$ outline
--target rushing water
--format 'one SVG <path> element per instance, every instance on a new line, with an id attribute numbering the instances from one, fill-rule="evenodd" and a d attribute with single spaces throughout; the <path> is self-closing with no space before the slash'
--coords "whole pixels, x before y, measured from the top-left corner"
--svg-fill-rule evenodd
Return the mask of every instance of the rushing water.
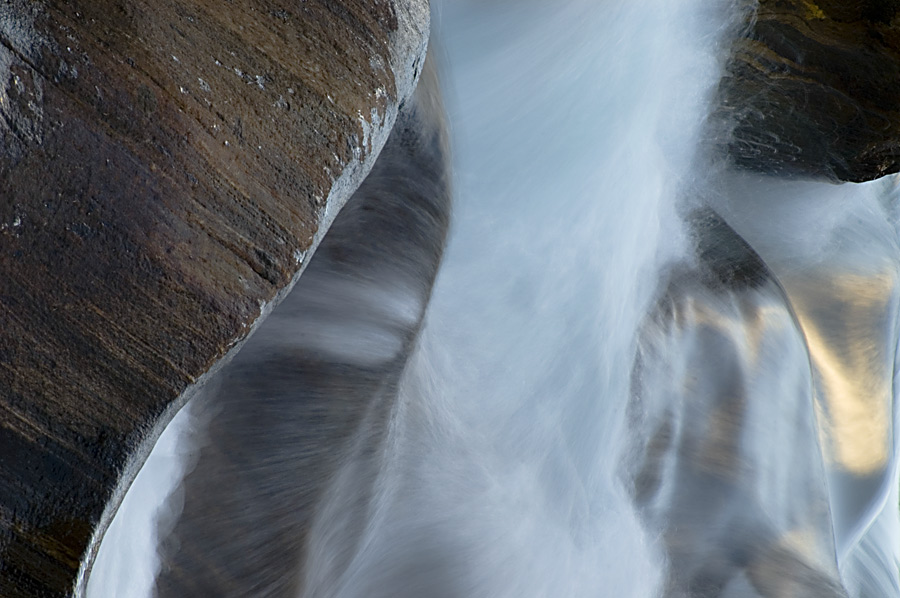
<path id="1" fill-rule="evenodd" d="M 352 547 L 329 531 L 341 526 L 355 489 L 352 469 L 338 476 L 312 527 L 304 581 L 310 596 L 369 597 L 677 596 L 698 584 L 692 568 L 719 567 L 731 596 L 744 596 L 768 583 L 774 546 L 826 576 L 838 565 L 851 596 L 897 596 L 898 532 L 893 399 L 898 271 L 896 192 L 890 182 L 839 186 L 781 181 L 722 172 L 704 152 L 703 125 L 739 11 L 728 0 L 566 0 L 448 0 L 433 7 L 454 148 L 455 202 L 451 236 L 418 345 L 404 374 L 366 523 Z M 87 596 L 148 596 L 156 568 L 154 510 L 178 480 L 194 429 L 186 409 L 161 439 L 110 529 Z M 708 230 L 685 215 L 698 206 L 712 206 L 766 263 L 765 280 L 750 290 L 683 284 L 698 268 L 694 245 Z M 686 449 L 714 438 L 713 466 L 722 467 L 721 450 L 741 457 L 726 481 L 686 473 L 707 454 Z M 738 402 L 717 402 L 735 376 L 749 377 Z M 727 422 L 738 441 L 723 443 L 702 422 Z M 711 313 L 721 333 L 713 345 L 703 334 Z M 635 464 L 642 461 L 657 473 L 648 487 Z M 669 300 L 688 316 L 678 321 L 660 306 Z M 676 439 L 656 450 L 656 439 Z"/>
<path id="2" fill-rule="evenodd" d="M 690 168 L 710 90 L 718 79 L 723 15 L 708 2 L 612 2 L 448 3 L 439 8 L 439 30 L 447 55 L 451 127 L 456 134 L 457 198 L 451 239 L 431 303 L 426 330 L 403 394 L 386 490 L 362 552 L 329 596 L 445 595 L 450 596 L 653 596 L 659 580 L 659 556 L 616 478 L 626 430 L 621 426 L 628 395 L 635 333 L 655 289 L 657 267 L 681 250 L 683 240 L 674 200 L 692 182 Z M 429 592 L 402 593 L 417 579 Z M 443 594 L 427 583 L 429 578 L 444 579 Z"/>

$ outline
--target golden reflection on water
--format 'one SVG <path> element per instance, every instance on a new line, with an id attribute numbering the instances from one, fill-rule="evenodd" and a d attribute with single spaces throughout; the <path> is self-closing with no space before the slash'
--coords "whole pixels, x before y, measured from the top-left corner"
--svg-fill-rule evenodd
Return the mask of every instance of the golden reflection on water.
<path id="1" fill-rule="evenodd" d="M 820 378 L 822 396 L 817 398 L 817 414 L 827 463 L 857 475 L 868 475 L 884 468 L 889 461 L 891 438 L 892 362 L 887 357 L 885 339 L 892 332 L 884 329 L 884 315 L 888 313 L 896 286 L 896 275 L 893 269 L 887 268 L 872 275 L 848 274 L 830 275 L 798 283 L 785 285 L 806 338 L 813 364 Z"/>
<path id="2" fill-rule="evenodd" d="M 735 304 L 730 306 L 710 303 L 708 296 L 702 299 L 691 296 L 685 297 L 683 309 L 676 309 L 674 316 L 676 328 L 683 330 L 698 329 L 705 326 L 718 331 L 734 340 L 734 345 L 741 353 L 744 362 L 751 368 L 758 368 L 763 342 L 773 333 L 780 334 L 793 325 L 790 317 L 781 303 L 763 299 L 764 295 L 754 295 L 751 300 L 735 300 Z"/>
<path id="3" fill-rule="evenodd" d="M 834 566 L 833 557 L 830 553 L 830 546 L 827 538 L 823 538 L 822 530 L 809 525 L 787 530 L 777 541 L 778 546 L 795 554 L 802 555 L 809 560 L 809 564 L 824 570 L 831 570 Z M 822 507 L 827 510 L 827 504 Z"/>

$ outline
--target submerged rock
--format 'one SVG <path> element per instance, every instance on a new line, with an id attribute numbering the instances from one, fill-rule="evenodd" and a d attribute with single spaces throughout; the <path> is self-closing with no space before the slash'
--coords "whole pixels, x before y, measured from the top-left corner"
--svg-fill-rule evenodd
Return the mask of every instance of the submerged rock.
<path id="1" fill-rule="evenodd" d="M 688 222 L 696 249 L 696 261 L 674 266 L 662 285 L 660 298 L 640 329 L 629 406 L 630 450 L 626 452 L 625 483 L 650 534 L 660 538 L 666 559 L 663 595 L 669 598 L 685 596 L 709 598 L 726 596 L 846 598 L 840 579 L 819 436 L 813 379 L 803 333 L 781 284 L 756 252 L 715 212 L 703 209 L 691 215 Z"/>
<path id="2" fill-rule="evenodd" d="M 713 118 L 732 159 L 740 167 L 762 173 L 856 182 L 871 180 L 900 170 L 900 3 L 895 0 L 760 0 L 752 25 L 735 44 L 719 89 L 718 106 Z"/>
<path id="3" fill-rule="evenodd" d="M 432 59 L 427 60 L 416 93 L 404 103 L 392 132 L 373 169 L 337 217 L 293 291 L 263 323 L 241 351 L 192 401 L 189 408 L 200 429 L 189 445 L 197 463 L 166 503 L 171 512 L 180 514 L 170 522 L 160 522 L 160 570 L 153 595 L 159 598 L 192 596 L 293 598 L 300 596 L 341 595 L 340 583 L 361 545 L 378 490 L 385 440 L 399 390 L 399 381 L 416 341 L 443 251 L 450 210 L 449 147 Z"/>

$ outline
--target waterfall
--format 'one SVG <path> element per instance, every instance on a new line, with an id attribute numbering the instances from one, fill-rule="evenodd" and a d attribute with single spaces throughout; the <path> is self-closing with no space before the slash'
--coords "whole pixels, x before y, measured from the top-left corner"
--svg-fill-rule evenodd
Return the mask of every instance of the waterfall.
<path id="1" fill-rule="evenodd" d="M 453 229 L 420 344 L 402 393 L 382 495 L 364 545 L 350 569 L 322 596 L 443 595 L 452 596 L 653 596 L 659 580 L 659 556 L 616 480 L 624 438 L 623 415 L 628 396 L 636 329 L 655 291 L 659 267 L 684 251 L 683 230 L 675 211 L 676 199 L 699 180 L 691 168 L 706 109 L 725 54 L 729 7 L 702 2 L 700 2 L 447 3 L 437 7 L 439 39 L 447 55 L 448 99 L 457 171 Z M 325 576 L 326 558 L 311 564 L 309 574 Z M 428 591 L 408 589 L 413 578 Z M 428 580 L 443 580 L 439 590 Z"/>
<path id="2" fill-rule="evenodd" d="M 733 175 L 723 180 L 724 193 L 717 206 L 739 233 L 758 251 L 782 284 L 806 336 L 813 372 L 817 413 L 823 433 L 820 440 L 825 466 L 836 554 L 844 582 L 851 596 L 891 596 L 899 592 L 897 563 L 900 547 L 897 491 L 898 481 L 895 401 L 900 298 L 900 241 L 897 177 L 890 177 L 869 183 L 840 185 L 771 179 L 749 175 Z"/>
<path id="3" fill-rule="evenodd" d="M 632 464 L 655 436 L 634 428 L 635 362 L 669 278 L 698 267 L 690 215 L 696 207 L 712 208 L 767 267 L 778 317 L 770 322 L 784 339 L 756 391 L 770 402 L 746 415 L 750 431 L 738 448 L 765 472 L 749 476 L 758 486 L 762 516 L 787 551 L 808 539 L 795 528 L 805 504 L 789 488 L 832 501 L 824 516 L 835 536 L 808 541 L 836 556 L 844 584 L 855 598 L 898 593 L 897 446 L 893 437 L 898 245 L 897 192 L 888 180 L 858 186 L 803 183 L 730 173 L 707 151 L 704 122 L 744 5 L 727 0 L 565 0 L 446 0 L 433 4 L 435 35 L 453 141 L 454 207 L 450 237 L 422 330 L 400 383 L 363 527 L 352 544 L 331 531 L 344 525 L 348 509 L 357 509 L 358 477 L 351 461 L 338 472 L 312 525 L 304 569 L 306 595 L 347 598 L 388 596 L 481 597 L 595 596 L 666 597 L 680 553 L 670 547 L 672 521 L 695 523 L 707 514 L 670 497 L 687 484 L 678 464 L 691 464 L 684 455 L 664 459 L 652 506 L 642 508 L 629 485 Z M 155 513 L 186 468 L 194 425 L 186 408 L 161 438 L 106 536 L 87 596 L 148 596 L 157 569 L 155 517 L 177 517 L 177 500 L 167 503 L 174 513 Z M 877 381 L 885 417 L 872 424 L 883 454 L 870 458 L 842 441 L 837 394 L 834 361 L 852 353 L 861 346 L 856 373 Z M 727 540 L 698 535 L 694 552 L 728 550 L 735 520 L 757 522 L 741 501 L 711 503 Z M 870 335 L 851 347 L 832 333 L 845 305 L 857 305 Z M 716 353 L 705 347 L 712 359 L 699 368 L 671 352 L 658 359 L 683 377 L 716 375 Z M 674 378 L 644 377 L 646 422 L 674 407 L 651 404 Z M 807 428 L 798 437 L 785 422 L 777 392 L 790 393 Z M 674 352 L 697 346 L 696 323 L 653 345 Z M 693 434 L 687 408 L 672 418 L 681 440 Z M 749 573 L 726 586 L 736 596 L 758 581 Z M 856 479 L 827 461 L 863 463 Z M 824 420 L 836 422 L 826 439 L 815 425 Z M 817 298 L 835 295 L 833 307 L 823 309 Z M 778 459 L 801 451 L 812 461 Z M 875 297 L 866 305 L 842 297 Z M 746 346 L 735 357 L 747 364 Z"/>

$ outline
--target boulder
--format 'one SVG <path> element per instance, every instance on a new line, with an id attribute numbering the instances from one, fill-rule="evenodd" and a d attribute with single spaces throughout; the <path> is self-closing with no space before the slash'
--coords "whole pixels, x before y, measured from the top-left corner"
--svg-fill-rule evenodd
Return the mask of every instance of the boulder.
<path id="1" fill-rule="evenodd" d="M 737 166 L 761 173 L 838 181 L 865 182 L 900 170 L 900 3 L 896 0 L 760 0 L 751 24 L 734 45 L 719 92 L 713 121 L 719 142 L 727 145 L 727 152 Z"/>
<path id="2" fill-rule="evenodd" d="M 213 370 L 228 360 L 259 321 L 291 288 L 338 210 L 362 181 L 387 138 L 401 104 L 412 93 L 425 53 L 429 20 L 427 0 L 385 0 L 362 3 L 341 0 L 200 2 L 196 0 L 11 0 L 0 4 L 0 497 L 0 596 L 57 598 L 79 594 L 99 542 L 120 501 L 161 430 Z"/>

